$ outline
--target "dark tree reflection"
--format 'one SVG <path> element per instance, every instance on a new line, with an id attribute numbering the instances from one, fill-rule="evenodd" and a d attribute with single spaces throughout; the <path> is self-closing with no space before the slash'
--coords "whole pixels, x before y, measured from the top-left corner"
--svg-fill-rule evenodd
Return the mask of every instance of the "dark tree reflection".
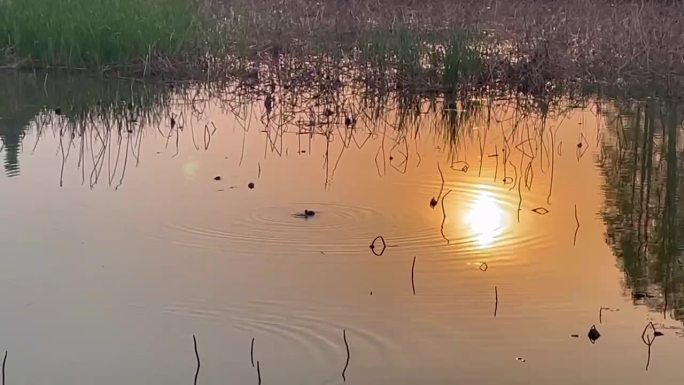
<path id="1" fill-rule="evenodd" d="M 614 109 L 607 113 L 607 134 L 602 147 L 601 164 L 604 177 L 605 203 L 602 215 L 606 225 L 606 241 L 618 259 L 618 263 L 625 274 L 625 283 L 635 303 L 642 303 L 654 310 L 679 320 L 684 320 L 684 272 L 682 268 L 684 241 L 684 205 L 680 203 L 682 180 L 681 171 L 684 158 L 681 142 L 683 112 L 682 106 L 674 102 L 650 100 L 646 102 L 632 102 L 616 103 Z"/>

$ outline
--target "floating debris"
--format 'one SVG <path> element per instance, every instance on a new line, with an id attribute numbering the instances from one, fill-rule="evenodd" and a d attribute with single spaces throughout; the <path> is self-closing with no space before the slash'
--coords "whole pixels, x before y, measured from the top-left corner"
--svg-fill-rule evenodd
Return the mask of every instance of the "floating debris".
<path id="1" fill-rule="evenodd" d="M 526 361 L 526 359 L 521 357 L 516 357 L 516 359 L 517 361 L 525 363 Z"/>
<path id="2" fill-rule="evenodd" d="M 347 330 L 343 329 L 343 340 L 345 345 L 346 351 L 346 362 L 343 370 L 342 373 L 343 382 L 346 382 L 346 371 L 349 365 L 350 359 L 350 351 L 348 342 L 346 336 L 346 331 Z"/>
<path id="3" fill-rule="evenodd" d="M 494 287 L 495 291 L 495 300 L 494 317 L 498 316 L 497 315 L 498 309 L 498 301 L 499 303 L 498 295 L 498 290 L 497 286 Z"/>
<path id="4" fill-rule="evenodd" d="M 293 216 L 299 218 L 303 218 L 307 219 L 316 215 L 315 211 L 306 209 L 303 211 L 305 212 L 293 214 Z"/>
<path id="5" fill-rule="evenodd" d="M 377 236 L 372 242 L 369 246 L 374 255 L 379 256 L 383 254 L 387 247 L 387 245 L 383 237 L 381 236 Z M 379 251 L 375 249 L 377 248 L 376 244 L 379 240 L 380 241 L 380 245 L 381 247 Z"/>
<path id="6" fill-rule="evenodd" d="M 571 334 L 570 337 L 573 338 L 578 338 L 580 337 L 579 334 Z"/>
<path id="7" fill-rule="evenodd" d="M 248 188 L 250 189 L 254 189 L 255 185 L 253 182 L 251 182 L 248 184 Z"/>
<path id="8" fill-rule="evenodd" d="M 484 272 L 487 271 L 488 267 L 487 263 L 484 262 L 480 264 L 479 269 Z"/>
<path id="9" fill-rule="evenodd" d="M 646 365 L 645 370 L 648 371 L 650 365 L 651 355 L 651 347 L 657 336 L 662 336 L 663 334 L 657 331 L 653 322 L 649 322 L 645 327 L 642 333 L 641 339 L 648 348 L 647 354 L 647 361 Z"/>
<path id="10" fill-rule="evenodd" d="M 215 176 L 213 179 L 216 181 L 219 181 L 223 178 L 220 176 Z"/>
<path id="11" fill-rule="evenodd" d="M 439 163 L 437 163 L 437 167 L 440 177 L 441 181 L 440 190 L 438 195 L 437 198 L 433 197 L 432 198 L 430 202 L 430 207 L 434 209 L 438 203 L 440 198 L 442 197 L 445 182 L 444 177 L 444 176 Z"/>
<path id="12" fill-rule="evenodd" d="M 537 208 L 530 210 L 533 212 L 540 215 L 545 215 L 549 213 L 550 211 L 547 209 L 543 207 L 537 207 Z"/>
<path id="13" fill-rule="evenodd" d="M 592 344 L 596 342 L 601 336 L 601 335 L 594 325 L 592 325 L 587 335 Z"/>
<path id="14" fill-rule="evenodd" d="M 458 161 L 453 163 L 452 162 L 451 168 L 456 171 L 460 171 L 465 173 L 469 170 L 469 166 L 470 167 L 468 163 L 464 161 Z"/>
<path id="15" fill-rule="evenodd" d="M 415 268 L 416 256 L 414 256 L 411 271 L 411 279 L 413 295 L 417 294 L 416 293 L 414 279 L 414 272 Z"/>

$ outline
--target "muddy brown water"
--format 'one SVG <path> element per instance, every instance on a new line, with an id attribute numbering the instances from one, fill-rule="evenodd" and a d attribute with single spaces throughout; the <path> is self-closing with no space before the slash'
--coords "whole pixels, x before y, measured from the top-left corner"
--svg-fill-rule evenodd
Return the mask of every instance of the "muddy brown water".
<path id="1" fill-rule="evenodd" d="M 7 77 L 0 111 L 3 175 L 0 179 L 0 350 L 9 352 L 5 370 L 8 384 L 192 384 L 196 368 L 192 337 L 196 335 L 201 363 L 198 384 L 256 384 L 258 379 L 249 354 L 252 338 L 263 384 L 340 384 L 347 357 L 343 337 L 345 329 L 350 351 L 347 384 L 677 384 L 682 382 L 682 252 L 681 157 L 682 107 L 665 102 L 590 102 L 543 118 L 538 112 L 522 114 L 513 101 L 493 103 L 487 113 L 474 114 L 455 133 L 441 114 L 428 111 L 407 129 L 397 129 L 398 112 L 389 108 L 380 120 L 360 120 L 352 130 L 341 120 L 316 126 L 313 135 L 275 115 L 267 117 L 260 100 L 232 111 L 219 101 L 208 99 L 200 109 L 174 97 L 150 119 L 102 117 L 84 122 L 69 115 L 59 93 L 77 94 L 76 81 L 45 90 L 42 78 Z M 649 371 L 642 330 L 651 321 L 662 334 L 652 344 Z M 371 250 L 368 245 L 381 235 L 389 248 Z M 592 344 L 586 336 L 593 324 L 602 336 Z M 313 209 L 316 215 L 305 218 L 294 214 Z M 441 196 L 438 163 L 445 179 Z M 65 111 L 56 116 L 57 103 Z"/>

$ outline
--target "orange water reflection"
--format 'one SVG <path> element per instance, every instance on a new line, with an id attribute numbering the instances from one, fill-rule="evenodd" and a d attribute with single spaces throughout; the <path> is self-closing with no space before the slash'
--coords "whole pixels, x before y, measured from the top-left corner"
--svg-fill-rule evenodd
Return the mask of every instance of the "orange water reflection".
<path id="1" fill-rule="evenodd" d="M 492 247 L 505 230 L 507 226 L 505 219 L 504 210 L 490 192 L 482 189 L 482 186 L 475 186 L 479 191 L 470 204 L 468 210 L 463 218 L 470 233 L 470 236 L 480 249 L 486 249 Z"/>

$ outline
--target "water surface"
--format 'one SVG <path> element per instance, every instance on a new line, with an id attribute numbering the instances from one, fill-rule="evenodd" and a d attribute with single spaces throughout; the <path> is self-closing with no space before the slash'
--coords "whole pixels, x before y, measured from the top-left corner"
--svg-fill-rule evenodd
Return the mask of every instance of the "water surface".
<path id="1" fill-rule="evenodd" d="M 680 383 L 684 378 L 678 364 L 683 352 L 680 185 L 682 106 L 667 101 L 590 101 L 544 107 L 526 100 L 420 101 L 408 108 L 394 99 L 369 101 L 358 95 L 294 99 L 278 94 L 269 106 L 265 100 L 184 89 L 77 78 L 5 75 L 1 76 L 0 133 L 4 173 L 0 180 L 0 294 L 0 349 L 9 351 L 6 369 L 8 383 L 55 384 L 192 383 L 196 366 L 191 337 L 196 335 L 201 362 L 198 384 L 257 384 L 257 374 L 249 356 L 252 338 L 263 384 L 340 384 L 346 359 L 343 329 L 350 348 L 347 384 L 607 384 Z M 663 334 L 653 342 L 649 370 L 642 332 L 650 321 Z M 586 335 L 593 324 L 602 336 L 592 344 Z M 385 238 L 387 249 L 368 247 L 376 236 Z M 315 210 L 315 216 L 302 219 L 303 210 Z"/>

